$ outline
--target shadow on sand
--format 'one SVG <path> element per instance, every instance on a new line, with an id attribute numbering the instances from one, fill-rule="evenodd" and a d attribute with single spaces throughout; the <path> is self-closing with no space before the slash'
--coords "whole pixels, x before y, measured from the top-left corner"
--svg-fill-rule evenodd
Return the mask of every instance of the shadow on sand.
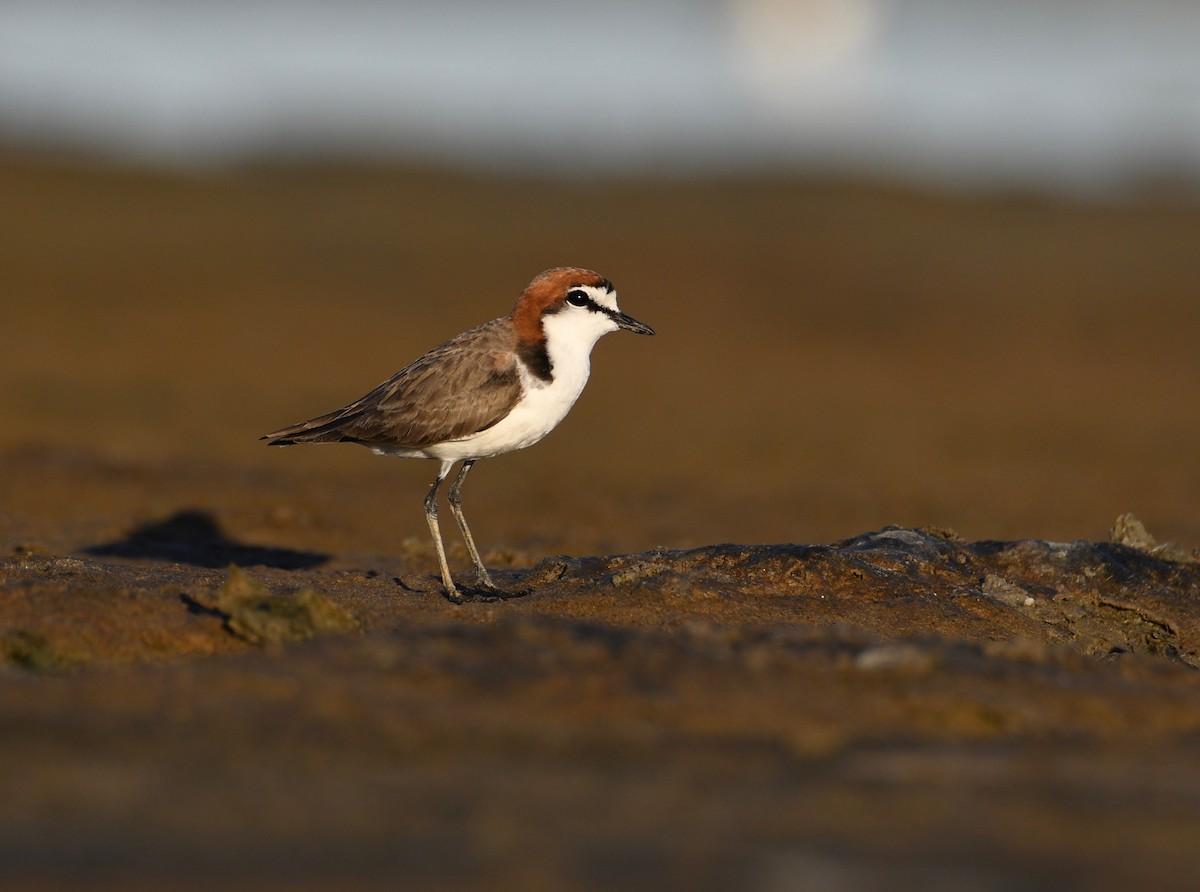
<path id="1" fill-rule="evenodd" d="M 326 562 L 330 558 L 328 554 L 277 547 L 243 544 L 227 537 L 211 513 L 198 510 L 183 510 L 163 520 L 141 526 L 122 539 L 89 547 L 86 551 L 90 555 L 163 560 L 209 568 L 218 568 L 233 564 L 241 566 L 261 566 L 290 570 L 310 569 Z"/>

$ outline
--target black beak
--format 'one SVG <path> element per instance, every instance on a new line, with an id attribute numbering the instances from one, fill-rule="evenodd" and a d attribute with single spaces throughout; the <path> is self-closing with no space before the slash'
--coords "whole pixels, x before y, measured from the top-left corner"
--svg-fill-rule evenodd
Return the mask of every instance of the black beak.
<path id="1" fill-rule="evenodd" d="M 611 318 L 617 323 L 620 328 L 639 334 L 648 335 L 654 335 L 655 333 L 651 327 L 640 322 L 628 315 L 620 312 L 615 312 L 611 314 Z"/>

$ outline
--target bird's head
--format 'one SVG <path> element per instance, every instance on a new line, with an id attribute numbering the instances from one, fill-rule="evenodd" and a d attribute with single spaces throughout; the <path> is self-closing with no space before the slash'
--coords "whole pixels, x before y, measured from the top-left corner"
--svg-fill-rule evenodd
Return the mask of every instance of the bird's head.
<path id="1" fill-rule="evenodd" d="M 616 292 L 611 282 L 591 270 L 564 267 L 548 270 L 535 277 L 522 293 L 512 313 L 513 321 L 522 342 L 543 342 L 549 339 L 574 343 L 589 349 L 604 334 L 622 329 L 653 336 L 653 329 L 622 312 L 618 306 Z"/>

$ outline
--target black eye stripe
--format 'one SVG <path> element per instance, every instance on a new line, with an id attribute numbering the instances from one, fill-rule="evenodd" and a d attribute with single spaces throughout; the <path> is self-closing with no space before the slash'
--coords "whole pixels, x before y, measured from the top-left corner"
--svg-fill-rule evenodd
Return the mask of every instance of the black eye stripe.
<path id="1" fill-rule="evenodd" d="M 617 320 L 618 313 L 604 305 L 597 303 L 590 294 L 579 288 L 572 288 L 567 293 L 564 300 L 564 304 L 580 309 L 586 309 L 590 312 L 599 313 Z M 555 313 L 561 311 L 562 305 L 551 305 L 545 309 L 543 313 Z"/>

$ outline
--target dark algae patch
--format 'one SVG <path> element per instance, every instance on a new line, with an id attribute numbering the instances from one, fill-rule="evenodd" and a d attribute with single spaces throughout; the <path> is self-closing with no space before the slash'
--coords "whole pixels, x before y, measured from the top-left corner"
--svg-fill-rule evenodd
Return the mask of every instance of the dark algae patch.
<path id="1" fill-rule="evenodd" d="M 227 629 L 236 636 L 252 644 L 271 645 L 308 641 L 320 635 L 343 633 L 359 629 L 359 624 L 353 615 L 311 588 L 306 587 L 291 595 L 274 594 L 264 584 L 249 577 L 238 567 L 230 566 L 226 580 L 217 591 L 215 598 L 193 597 L 192 602 L 222 618 Z"/>
<path id="2" fill-rule="evenodd" d="M 61 672 L 71 669 L 75 664 L 75 660 L 65 654 L 51 641 L 39 633 L 19 629 L 0 634 L 0 654 L 5 662 L 13 666 L 35 672 Z"/>

